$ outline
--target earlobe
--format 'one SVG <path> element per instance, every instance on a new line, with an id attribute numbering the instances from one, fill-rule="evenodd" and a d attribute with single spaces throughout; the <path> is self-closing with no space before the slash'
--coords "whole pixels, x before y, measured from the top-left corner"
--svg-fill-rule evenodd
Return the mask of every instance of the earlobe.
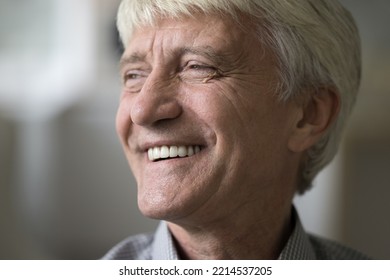
<path id="1" fill-rule="evenodd" d="M 322 137 L 334 123 L 340 110 L 340 98 L 338 92 L 332 88 L 322 88 L 311 94 L 305 101 L 300 104 L 300 113 L 295 123 L 288 142 L 288 147 L 290 151 L 298 153 L 307 150 L 322 138 Z"/>

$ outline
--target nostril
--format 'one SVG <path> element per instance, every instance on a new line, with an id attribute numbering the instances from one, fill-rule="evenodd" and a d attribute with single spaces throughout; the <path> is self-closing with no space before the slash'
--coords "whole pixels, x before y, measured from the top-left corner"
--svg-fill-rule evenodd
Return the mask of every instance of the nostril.
<path id="1" fill-rule="evenodd" d="M 158 122 L 163 120 L 174 119 L 180 116 L 182 112 L 182 108 L 178 101 L 174 98 L 152 97 L 144 97 L 138 96 L 134 102 L 131 109 L 131 116 L 132 122 L 138 125 L 145 126 L 151 125 Z"/>

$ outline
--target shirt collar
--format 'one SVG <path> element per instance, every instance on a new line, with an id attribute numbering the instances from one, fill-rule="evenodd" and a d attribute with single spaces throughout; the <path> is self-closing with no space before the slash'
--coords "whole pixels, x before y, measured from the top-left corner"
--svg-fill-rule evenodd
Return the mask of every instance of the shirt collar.
<path id="1" fill-rule="evenodd" d="M 154 238 L 152 245 L 152 249 L 151 256 L 153 260 L 179 260 L 178 255 L 171 233 L 170 234 L 166 221 L 161 221 L 155 233 Z"/>
<path id="2" fill-rule="evenodd" d="M 315 253 L 308 236 L 304 230 L 295 208 L 292 209 L 292 220 L 294 224 L 294 228 L 285 246 L 279 256 L 278 260 L 301 260 L 316 259 Z M 165 221 L 162 221 L 157 228 L 152 245 L 152 260 L 178 260 L 179 258 L 172 236 Z"/>
<path id="3" fill-rule="evenodd" d="M 297 212 L 293 206 L 292 213 L 292 220 L 294 224 L 293 230 L 285 246 L 279 256 L 278 260 L 311 260 L 316 259 L 316 255 L 308 236 L 303 227 Z"/>

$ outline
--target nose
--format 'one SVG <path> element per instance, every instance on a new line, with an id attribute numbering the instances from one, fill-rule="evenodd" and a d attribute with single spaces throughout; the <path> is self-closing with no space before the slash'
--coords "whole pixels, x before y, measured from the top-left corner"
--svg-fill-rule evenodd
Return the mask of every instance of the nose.
<path id="1" fill-rule="evenodd" d="M 135 98 L 131 108 L 131 118 L 133 123 L 142 126 L 149 126 L 154 124 L 159 121 L 164 120 L 174 119 L 180 116 L 182 112 L 182 108 L 179 102 L 177 94 L 177 89 L 175 85 L 175 82 L 168 78 L 151 73 L 146 80 L 141 90 Z"/>

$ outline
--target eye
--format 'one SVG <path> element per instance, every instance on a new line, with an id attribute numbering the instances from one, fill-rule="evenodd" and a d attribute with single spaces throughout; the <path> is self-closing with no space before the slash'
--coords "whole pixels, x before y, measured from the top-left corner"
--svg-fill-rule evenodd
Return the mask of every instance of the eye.
<path id="1" fill-rule="evenodd" d="M 213 67 L 208 65 L 198 64 L 190 64 L 187 66 L 188 70 L 192 70 L 206 72 L 215 72 L 216 70 L 217 69 Z"/>
<path id="2" fill-rule="evenodd" d="M 124 87 L 132 92 L 135 92 L 140 91 L 148 75 L 145 71 L 139 70 L 128 70 L 123 76 L 123 81 Z"/>
<path id="3" fill-rule="evenodd" d="M 196 62 L 188 62 L 182 69 L 180 75 L 182 79 L 186 81 L 199 82 L 207 82 L 210 80 L 219 76 L 219 72 L 217 68 L 210 65 L 205 64 Z"/>
<path id="4" fill-rule="evenodd" d="M 188 66 L 190 67 L 188 68 L 195 70 L 205 70 L 213 68 L 205 65 L 193 64 Z"/>
<path id="5" fill-rule="evenodd" d="M 123 79 L 125 83 L 130 80 L 135 80 L 140 79 L 146 76 L 146 75 L 143 71 L 137 70 L 130 70 L 132 71 L 127 71 L 124 75 Z"/>
<path id="6" fill-rule="evenodd" d="M 131 80 L 136 79 L 140 77 L 140 75 L 136 73 L 129 73 L 125 75 L 125 81 L 130 79 Z"/>

